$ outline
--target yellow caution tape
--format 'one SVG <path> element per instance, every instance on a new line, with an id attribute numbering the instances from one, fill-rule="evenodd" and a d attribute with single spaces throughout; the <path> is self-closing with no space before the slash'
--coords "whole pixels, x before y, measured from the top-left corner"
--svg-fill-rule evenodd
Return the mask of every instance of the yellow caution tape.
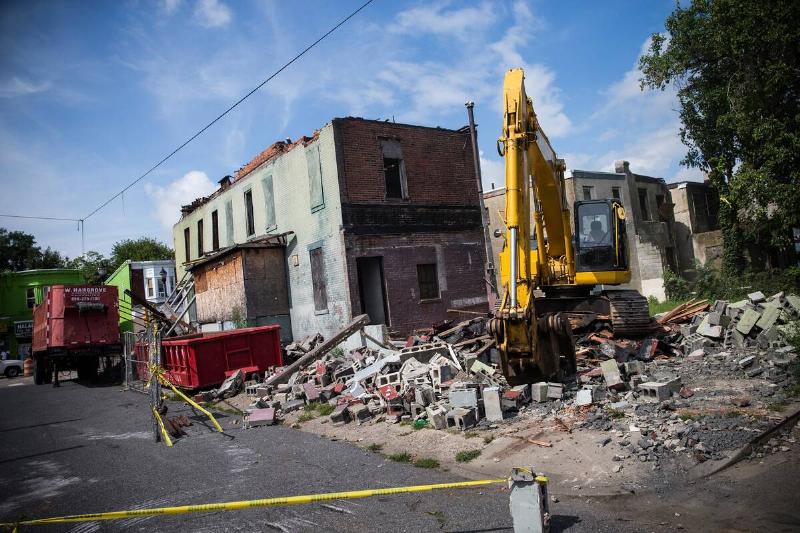
<path id="1" fill-rule="evenodd" d="M 207 410 L 177 389 L 164 375 L 164 370 L 157 365 L 152 365 L 151 363 L 150 368 L 151 373 L 155 374 L 161 383 L 171 388 L 173 392 L 191 406 L 205 414 L 211 421 L 216 428 L 218 432 L 222 433 L 223 429 L 222 428 L 214 416 Z"/>
<path id="2" fill-rule="evenodd" d="M 173 444 L 166 430 L 165 426 L 161 417 L 157 410 L 153 407 L 151 407 L 152 412 L 158 424 L 163 437 L 164 441 L 168 447 L 173 447 Z"/>
<path id="3" fill-rule="evenodd" d="M 363 498 L 377 496 L 438 490 L 445 489 L 465 488 L 497 484 L 506 484 L 508 479 L 489 479 L 483 480 L 471 481 L 365 490 L 316 494 L 219 503 L 178 506 L 74 515 L 20 521 L 16 523 L 0 523 L 0 528 L 9 529 L 16 531 L 21 526 L 32 526 L 62 523 L 121 519 L 135 517 L 162 515 L 170 515 L 199 512 L 240 510 L 263 507 L 306 504 L 323 501 Z"/>

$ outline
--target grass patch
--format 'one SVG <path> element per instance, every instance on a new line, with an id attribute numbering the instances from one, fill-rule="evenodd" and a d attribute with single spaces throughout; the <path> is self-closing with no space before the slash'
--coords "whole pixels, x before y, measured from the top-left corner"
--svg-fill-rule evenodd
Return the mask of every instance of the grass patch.
<path id="1" fill-rule="evenodd" d="M 475 459 L 481 455 L 481 450 L 469 450 L 467 451 L 462 451 L 457 453 L 455 458 L 457 462 L 469 462 Z"/>
<path id="2" fill-rule="evenodd" d="M 326 416 L 331 414 L 336 407 L 327 403 L 315 402 L 311 402 L 304 405 L 302 414 L 298 418 L 298 422 L 306 422 L 314 419 L 320 416 Z"/>
<path id="3" fill-rule="evenodd" d="M 678 413 L 679 418 L 683 421 L 687 421 L 689 420 L 693 421 L 698 420 L 703 417 L 701 415 L 697 413 L 693 413 L 685 411 L 682 411 Z"/>
<path id="4" fill-rule="evenodd" d="M 298 417 L 297 422 L 302 423 L 307 422 L 314 419 L 318 416 L 315 411 L 305 411 Z"/>
<path id="5" fill-rule="evenodd" d="M 413 464 L 416 467 L 421 468 L 434 469 L 439 467 L 440 463 L 436 460 L 432 458 L 421 458 L 414 461 Z"/>
<path id="6" fill-rule="evenodd" d="M 625 413 L 621 410 L 615 409 L 609 407 L 605 409 L 607 413 L 612 419 L 618 419 L 623 418 L 625 417 Z"/>
<path id="7" fill-rule="evenodd" d="M 656 298 L 652 297 L 648 300 L 650 315 L 652 316 L 661 313 L 667 312 L 672 310 L 682 304 L 688 300 L 667 300 L 663 302 L 659 302 Z"/>
<path id="8" fill-rule="evenodd" d="M 390 454 L 387 458 L 393 461 L 401 463 L 410 463 L 412 459 L 410 454 L 405 452 L 401 452 L 403 453 Z"/>
<path id="9" fill-rule="evenodd" d="M 786 401 L 784 400 L 779 400 L 777 401 L 769 402 L 766 406 L 768 410 L 775 412 L 781 412 L 785 409 Z"/>
<path id="10" fill-rule="evenodd" d="M 400 427 L 401 426 L 411 426 L 412 424 L 413 423 L 409 420 L 403 420 L 399 422 Z"/>
<path id="11" fill-rule="evenodd" d="M 376 443 L 372 443 L 366 447 L 366 450 L 377 453 L 378 452 L 380 452 L 383 448 L 383 444 Z"/>
<path id="12" fill-rule="evenodd" d="M 321 403 L 318 408 L 317 411 L 320 415 L 321 416 L 327 416 L 331 414 L 335 410 L 335 406 L 331 404 L 325 403 Z"/>
<path id="13" fill-rule="evenodd" d="M 469 431 L 464 433 L 464 437 L 468 439 L 473 438 L 479 437 L 480 435 L 478 432 L 474 431 Z"/>

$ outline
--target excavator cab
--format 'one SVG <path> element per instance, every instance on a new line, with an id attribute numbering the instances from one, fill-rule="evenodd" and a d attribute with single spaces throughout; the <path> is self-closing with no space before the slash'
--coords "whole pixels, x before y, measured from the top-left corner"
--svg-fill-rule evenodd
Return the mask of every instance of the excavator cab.
<path id="1" fill-rule="evenodd" d="M 575 259 L 575 267 L 577 272 L 595 272 L 624 271 L 628 269 L 628 256 L 624 209 L 616 200 L 588 200 L 575 202 L 574 211 L 576 232 L 574 241 Z"/>

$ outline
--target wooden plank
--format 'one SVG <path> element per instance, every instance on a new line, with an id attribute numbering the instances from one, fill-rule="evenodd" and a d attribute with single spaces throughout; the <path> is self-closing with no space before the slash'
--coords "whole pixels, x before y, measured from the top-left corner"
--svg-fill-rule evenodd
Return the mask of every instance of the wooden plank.
<path id="1" fill-rule="evenodd" d="M 359 330 L 369 323 L 369 315 L 363 314 L 354 318 L 353 321 L 346 326 L 332 337 L 322 343 L 290 365 L 284 368 L 280 374 L 275 374 L 264 382 L 264 386 L 276 385 L 287 382 L 292 374 L 323 356 L 351 335 Z"/>

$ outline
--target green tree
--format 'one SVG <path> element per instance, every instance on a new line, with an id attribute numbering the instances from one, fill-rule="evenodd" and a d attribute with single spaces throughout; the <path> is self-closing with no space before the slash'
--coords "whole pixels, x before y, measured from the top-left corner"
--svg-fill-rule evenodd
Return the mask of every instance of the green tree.
<path id="1" fill-rule="evenodd" d="M 739 272 L 745 267 L 744 250 L 749 249 L 752 266 L 760 266 L 758 254 L 766 250 L 791 252 L 791 229 L 800 225 L 800 128 L 800 3 L 792 0 L 693 0 L 688 7 L 678 5 L 665 22 L 667 34 L 654 34 L 649 51 L 640 60 L 643 87 L 664 89 L 674 85 L 680 103 L 681 137 L 689 150 L 683 164 L 704 170 L 721 196 L 720 220 L 724 246 L 723 267 L 730 272 Z"/>
<path id="2" fill-rule="evenodd" d="M 110 261 L 112 270 L 116 269 L 121 264 L 126 260 L 137 261 L 163 260 L 174 259 L 174 251 L 168 246 L 155 239 L 148 237 L 141 237 L 137 239 L 128 239 L 119 241 L 113 245 Z"/>
<path id="3" fill-rule="evenodd" d="M 111 261 L 100 253 L 95 251 L 88 251 L 83 255 L 68 261 L 68 267 L 80 270 L 84 278 L 88 284 L 102 284 L 105 280 L 107 275 L 111 273 Z"/>
<path id="4" fill-rule="evenodd" d="M 9 231 L 4 228 L 0 228 L 0 271 L 10 270 L 15 271 L 44 268 L 60 268 L 65 266 L 66 260 L 60 253 L 48 247 L 43 251 L 36 245 L 35 236 L 21 231 Z"/>

